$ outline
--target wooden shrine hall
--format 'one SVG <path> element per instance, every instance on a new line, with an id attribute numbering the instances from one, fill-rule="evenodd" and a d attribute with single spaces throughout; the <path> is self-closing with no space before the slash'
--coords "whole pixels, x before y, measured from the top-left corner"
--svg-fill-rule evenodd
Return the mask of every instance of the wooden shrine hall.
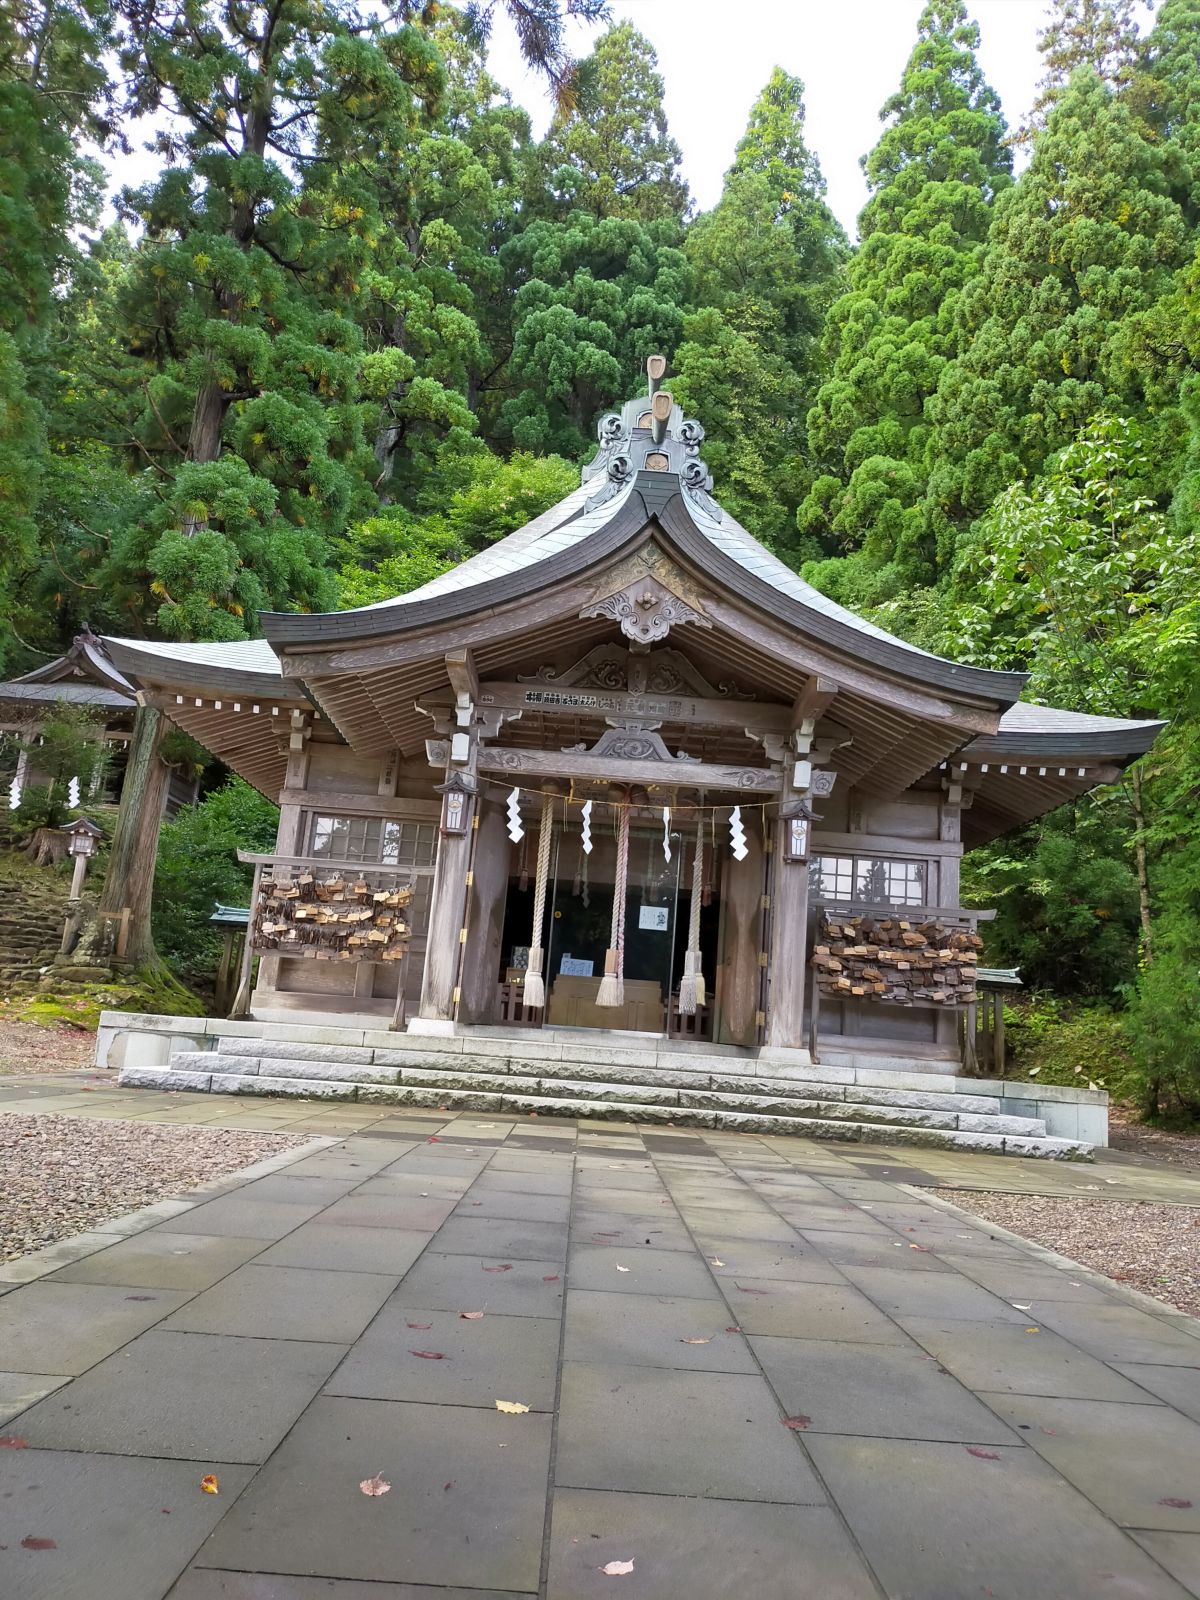
<path id="1" fill-rule="evenodd" d="M 1118 775 L 1153 742 L 1159 724 L 1079 715 L 1020 702 L 1023 676 L 955 664 L 910 646 L 828 600 L 762 546 L 720 506 L 700 452 L 704 434 L 661 386 L 666 362 L 653 357 L 648 392 L 599 422 L 599 449 L 574 492 L 539 518 L 421 588 L 378 605 L 327 615 L 264 614 L 260 641 L 187 645 L 107 638 L 104 649 L 141 695 L 282 808 L 276 852 L 258 859 L 240 1014 L 270 1022 L 310 1020 L 426 1033 L 526 1028 L 589 1029 L 767 1051 L 847 1048 L 954 1063 L 973 994 L 980 913 L 959 908 L 961 854 Z M 402 950 L 390 922 L 327 954 L 314 934 L 263 914 L 274 887 L 304 880 L 339 896 L 351 880 L 401 908 L 410 936 Z"/>

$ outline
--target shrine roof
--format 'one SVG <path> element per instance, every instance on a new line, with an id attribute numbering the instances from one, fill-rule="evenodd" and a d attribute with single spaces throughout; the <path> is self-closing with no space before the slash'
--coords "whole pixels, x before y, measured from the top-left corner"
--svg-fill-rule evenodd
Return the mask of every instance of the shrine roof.
<path id="1" fill-rule="evenodd" d="M 975 739 L 965 749 L 968 754 L 1017 754 L 1044 748 L 1057 754 L 1100 753 L 1125 756 L 1130 759 L 1148 750 L 1165 725 L 1163 721 L 1123 719 L 1088 713 L 1080 713 L 1018 700 L 1003 713 L 996 734 Z"/>

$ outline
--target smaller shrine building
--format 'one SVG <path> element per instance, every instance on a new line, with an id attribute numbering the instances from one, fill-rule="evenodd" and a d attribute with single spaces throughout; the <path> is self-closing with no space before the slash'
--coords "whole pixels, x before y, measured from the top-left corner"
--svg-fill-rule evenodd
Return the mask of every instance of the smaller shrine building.
<path id="1" fill-rule="evenodd" d="M 600 449 L 575 492 L 534 521 L 420 589 L 374 606 L 324 615 L 264 614 L 261 639 L 218 645 L 106 638 L 107 657 L 136 692 L 282 808 L 275 855 L 258 861 L 251 931 L 259 963 L 234 1012 L 267 1022 L 318 1021 L 422 1033 L 545 1027 L 636 1034 L 752 1052 L 869 1053 L 954 1071 L 967 1045 L 981 914 L 960 909 L 962 854 L 1119 775 L 1151 745 L 1160 724 L 1081 715 L 1020 701 L 1024 676 L 960 665 L 912 647 L 820 595 L 722 509 L 700 454 L 703 432 L 660 385 L 665 362 L 651 358 L 649 391 L 599 423 Z M 263 927 L 263 890 L 305 874 L 338 882 L 371 869 L 374 881 L 411 890 L 407 954 L 361 946 L 332 960 L 303 933 Z"/>

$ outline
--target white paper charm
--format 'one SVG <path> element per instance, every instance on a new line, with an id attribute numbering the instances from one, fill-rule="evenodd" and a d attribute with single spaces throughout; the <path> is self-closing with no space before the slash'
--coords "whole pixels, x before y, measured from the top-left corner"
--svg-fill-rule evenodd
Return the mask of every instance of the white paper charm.
<path id="1" fill-rule="evenodd" d="M 80 802 L 80 781 L 78 777 L 73 777 L 69 780 L 68 789 L 67 804 L 70 809 L 78 809 Z"/>
<path id="2" fill-rule="evenodd" d="M 745 859 L 748 854 L 748 849 L 745 832 L 741 817 L 740 806 L 733 808 L 730 818 L 730 835 L 731 851 L 735 859 L 739 861 Z"/>
<path id="3" fill-rule="evenodd" d="M 672 859 L 672 855 L 670 839 L 670 807 L 665 805 L 662 809 L 663 827 L 663 850 L 665 862 L 669 864 Z"/>
<path id="4" fill-rule="evenodd" d="M 507 826 L 510 839 L 513 843 L 519 842 L 524 836 L 525 832 L 520 813 L 520 788 L 514 787 L 508 796 L 507 807 L 508 822 Z"/>
<path id="5" fill-rule="evenodd" d="M 590 855 L 593 847 L 591 832 L 591 817 L 593 802 L 589 799 L 583 806 L 581 812 L 581 848 L 585 854 Z"/>

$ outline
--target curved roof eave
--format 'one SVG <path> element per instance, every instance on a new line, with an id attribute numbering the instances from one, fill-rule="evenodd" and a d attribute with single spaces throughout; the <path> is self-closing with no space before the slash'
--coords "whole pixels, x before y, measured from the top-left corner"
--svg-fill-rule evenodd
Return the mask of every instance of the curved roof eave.
<path id="1" fill-rule="evenodd" d="M 1028 756 L 1048 759 L 1103 758 L 1129 763 L 1149 750 L 1167 723 L 1159 720 L 1120 719 L 1019 702 L 1005 711 L 996 734 L 979 736 L 966 745 L 960 755 L 971 760 Z"/>
<path id="2" fill-rule="evenodd" d="M 139 684 L 152 683 L 274 699 L 305 701 L 309 698 L 301 682 L 283 675 L 277 658 L 267 641 L 242 641 L 208 644 L 172 644 L 104 637 L 105 646 L 118 668 Z"/>
<path id="3" fill-rule="evenodd" d="M 818 641 L 852 662 L 867 664 L 920 684 L 1003 707 L 1016 701 L 1028 675 L 964 666 L 919 650 L 856 617 L 812 589 L 729 519 L 729 533 L 755 557 L 752 565 L 735 557 L 727 539 L 717 540 L 683 492 L 678 475 L 640 471 L 628 490 L 599 515 L 583 514 L 554 525 L 556 538 L 553 552 L 467 585 L 438 587 L 431 595 L 419 590 L 393 604 L 325 614 L 261 613 L 263 631 L 275 646 L 300 650 L 361 643 L 427 626 L 461 621 L 528 596 L 531 592 L 577 576 L 613 556 L 654 518 L 694 565 L 744 603 Z M 574 526 L 580 529 L 576 539 L 565 537 Z"/>

